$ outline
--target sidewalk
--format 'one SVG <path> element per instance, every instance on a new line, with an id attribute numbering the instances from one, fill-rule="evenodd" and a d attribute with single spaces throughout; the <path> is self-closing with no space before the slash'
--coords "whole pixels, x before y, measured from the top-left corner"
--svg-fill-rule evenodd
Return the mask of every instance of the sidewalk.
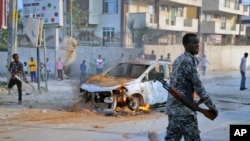
<path id="1" fill-rule="evenodd" d="M 74 79 L 66 79 L 62 80 L 52 79 L 48 81 L 47 80 L 47 85 L 48 91 L 52 92 L 57 91 L 66 91 L 79 90 L 80 86 L 80 80 Z M 241 79 L 241 75 L 240 72 L 236 71 L 229 71 L 225 72 L 207 72 L 206 76 L 200 75 L 202 81 L 210 81 L 214 79 L 232 79 L 238 78 L 236 79 Z M 40 89 L 42 92 L 46 92 L 46 85 L 45 81 L 40 81 Z M 5 77 L 0 77 L 0 81 L 5 82 L 7 78 Z M 38 84 L 36 83 L 29 83 L 32 84 L 38 91 Z M 250 78 L 250 72 L 248 73 L 246 73 L 247 80 L 246 81 L 248 84 L 248 78 Z M 68 87 L 69 86 L 71 87 Z"/>
<path id="2" fill-rule="evenodd" d="M 227 79 L 232 78 L 241 78 L 241 75 L 239 71 L 222 71 L 224 72 L 220 71 L 222 72 L 207 72 L 205 76 L 204 77 L 201 73 L 200 76 L 202 80 L 205 80 L 220 79 L 224 79 L 229 78 Z M 247 78 L 250 77 L 250 72 L 245 74 L 247 75 L 246 76 Z"/>

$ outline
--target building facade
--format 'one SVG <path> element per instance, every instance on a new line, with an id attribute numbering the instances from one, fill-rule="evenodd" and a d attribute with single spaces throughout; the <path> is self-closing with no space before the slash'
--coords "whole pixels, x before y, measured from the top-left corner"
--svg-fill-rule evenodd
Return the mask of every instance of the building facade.
<path id="1" fill-rule="evenodd" d="M 202 7 L 202 16 L 201 31 L 203 35 L 203 41 L 212 44 L 236 44 L 239 40 L 241 37 L 246 35 L 246 27 L 245 25 L 241 23 L 241 16 L 249 16 L 249 6 L 244 4 L 239 0 L 203 0 Z"/>
<path id="2" fill-rule="evenodd" d="M 130 48 L 131 47 L 143 47 L 144 44 L 167 45 L 182 44 L 181 41 L 183 34 L 190 32 L 197 33 L 202 36 L 202 41 L 211 44 L 223 45 L 224 44 L 235 44 L 239 43 L 241 38 L 246 36 L 246 27 L 242 21 L 241 23 L 241 16 L 249 16 L 249 9 L 248 5 L 242 3 L 241 0 L 74 0 L 73 7 L 77 4 L 81 12 L 85 12 L 81 16 L 86 16 L 86 22 L 86 26 L 79 27 L 74 25 L 72 36 L 78 40 L 80 45 L 87 46 L 118 46 Z M 65 22 L 64 26 L 61 30 L 63 31 L 63 37 L 68 36 L 72 29 L 70 21 L 69 15 L 64 15 Z M 64 0 L 64 6 L 65 12 L 69 12 L 72 2 L 71 0 Z"/>
<path id="3" fill-rule="evenodd" d="M 0 29 L 7 29 L 7 19 L 8 5 L 8 0 L 0 0 Z"/>
<path id="4" fill-rule="evenodd" d="M 241 16 L 249 16 L 249 6 L 244 4 L 239 0 L 102 0 L 102 3 L 98 0 L 92 0 L 88 2 L 89 17 L 88 21 L 92 28 L 92 33 L 93 33 L 102 40 L 112 43 L 116 38 L 119 42 L 127 44 L 131 42 L 140 46 L 144 43 L 147 44 L 162 44 L 164 45 L 181 44 L 181 38 L 184 33 L 189 32 L 200 33 L 204 42 L 219 44 L 233 44 L 237 43 L 237 38 L 246 35 L 246 26 L 241 21 Z"/>

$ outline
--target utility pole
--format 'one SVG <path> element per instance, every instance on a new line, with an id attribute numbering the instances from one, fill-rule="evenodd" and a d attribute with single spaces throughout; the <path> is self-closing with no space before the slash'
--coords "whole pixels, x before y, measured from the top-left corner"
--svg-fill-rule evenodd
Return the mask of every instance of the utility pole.
<path id="1" fill-rule="evenodd" d="M 8 22 L 8 52 L 8 66 L 12 60 L 12 54 L 17 53 L 17 22 L 18 18 L 17 5 L 17 0 L 10 0 L 9 3 Z M 10 75 L 8 75 L 7 78 L 8 82 L 10 78 Z"/>
<path id="2" fill-rule="evenodd" d="M 70 37 L 72 37 L 72 0 L 69 0 L 70 3 L 68 4 L 70 5 L 69 8 L 70 12 L 69 10 L 70 14 Z"/>
<path id="3" fill-rule="evenodd" d="M 70 37 L 73 38 L 72 35 L 73 37 L 72 32 L 72 0 L 69 0 L 70 4 L 70 8 L 69 6 L 70 10 L 69 13 L 70 11 Z M 70 67 L 71 69 L 70 65 L 67 67 L 69 67 L 68 71 L 69 69 L 68 76 L 67 75 L 68 79 L 71 75 L 71 71 Z"/>

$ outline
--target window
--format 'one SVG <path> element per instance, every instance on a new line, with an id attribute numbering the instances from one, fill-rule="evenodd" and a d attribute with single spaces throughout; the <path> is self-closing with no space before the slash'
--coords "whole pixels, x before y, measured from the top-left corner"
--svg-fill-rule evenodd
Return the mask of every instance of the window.
<path id="1" fill-rule="evenodd" d="M 225 5 L 223 6 L 230 8 L 230 0 L 225 0 Z"/>
<path id="2" fill-rule="evenodd" d="M 211 21 L 211 14 L 205 14 L 205 21 Z"/>
<path id="3" fill-rule="evenodd" d="M 154 80 L 158 78 L 164 78 L 164 69 L 163 65 L 156 65 L 158 66 L 154 66 L 156 67 L 152 69 L 148 74 L 148 80 Z"/>
<path id="4" fill-rule="evenodd" d="M 220 19 L 220 15 L 218 14 L 214 14 L 214 18 L 216 19 Z"/>
<path id="5" fill-rule="evenodd" d="M 177 15 L 175 16 L 182 17 L 183 17 L 183 8 L 181 7 L 179 7 L 175 10 L 177 10 Z"/>
<path id="6" fill-rule="evenodd" d="M 154 23 L 154 11 L 153 13 L 154 9 L 152 4 L 149 4 L 148 7 L 148 12 L 150 16 L 150 23 Z"/>
<path id="7" fill-rule="evenodd" d="M 239 0 L 235 0 L 234 3 L 235 1 L 235 9 L 238 10 L 239 10 L 239 3 L 240 5 Z"/>
<path id="8" fill-rule="evenodd" d="M 167 12 L 168 10 L 168 6 L 166 5 L 161 5 L 161 11 L 163 11 Z"/>
<path id="9" fill-rule="evenodd" d="M 118 3 L 117 0 L 104 0 L 103 3 L 103 13 L 106 14 L 111 14 L 118 13 L 118 9 L 117 11 L 118 7 Z"/>
<path id="10" fill-rule="evenodd" d="M 177 8 L 173 7 L 171 9 L 171 25 L 175 25 L 176 19 L 176 9 Z"/>
<path id="11" fill-rule="evenodd" d="M 106 42 L 112 42 L 112 38 L 114 37 L 115 28 L 111 27 L 104 27 L 103 30 L 103 40 L 105 43 L 104 42 L 104 46 Z"/>
<path id="12" fill-rule="evenodd" d="M 221 16 L 221 29 L 226 29 L 226 16 Z"/>

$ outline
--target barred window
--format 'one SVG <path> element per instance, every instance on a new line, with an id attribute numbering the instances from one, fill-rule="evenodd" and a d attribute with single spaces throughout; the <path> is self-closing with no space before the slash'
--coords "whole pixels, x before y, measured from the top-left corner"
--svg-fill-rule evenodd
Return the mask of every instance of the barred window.
<path id="1" fill-rule="evenodd" d="M 115 28 L 111 27 L 104 27 L 103 30 L 103 35 L 105 42 L 112 42 L 112 38 L 114 37 Z"/>

